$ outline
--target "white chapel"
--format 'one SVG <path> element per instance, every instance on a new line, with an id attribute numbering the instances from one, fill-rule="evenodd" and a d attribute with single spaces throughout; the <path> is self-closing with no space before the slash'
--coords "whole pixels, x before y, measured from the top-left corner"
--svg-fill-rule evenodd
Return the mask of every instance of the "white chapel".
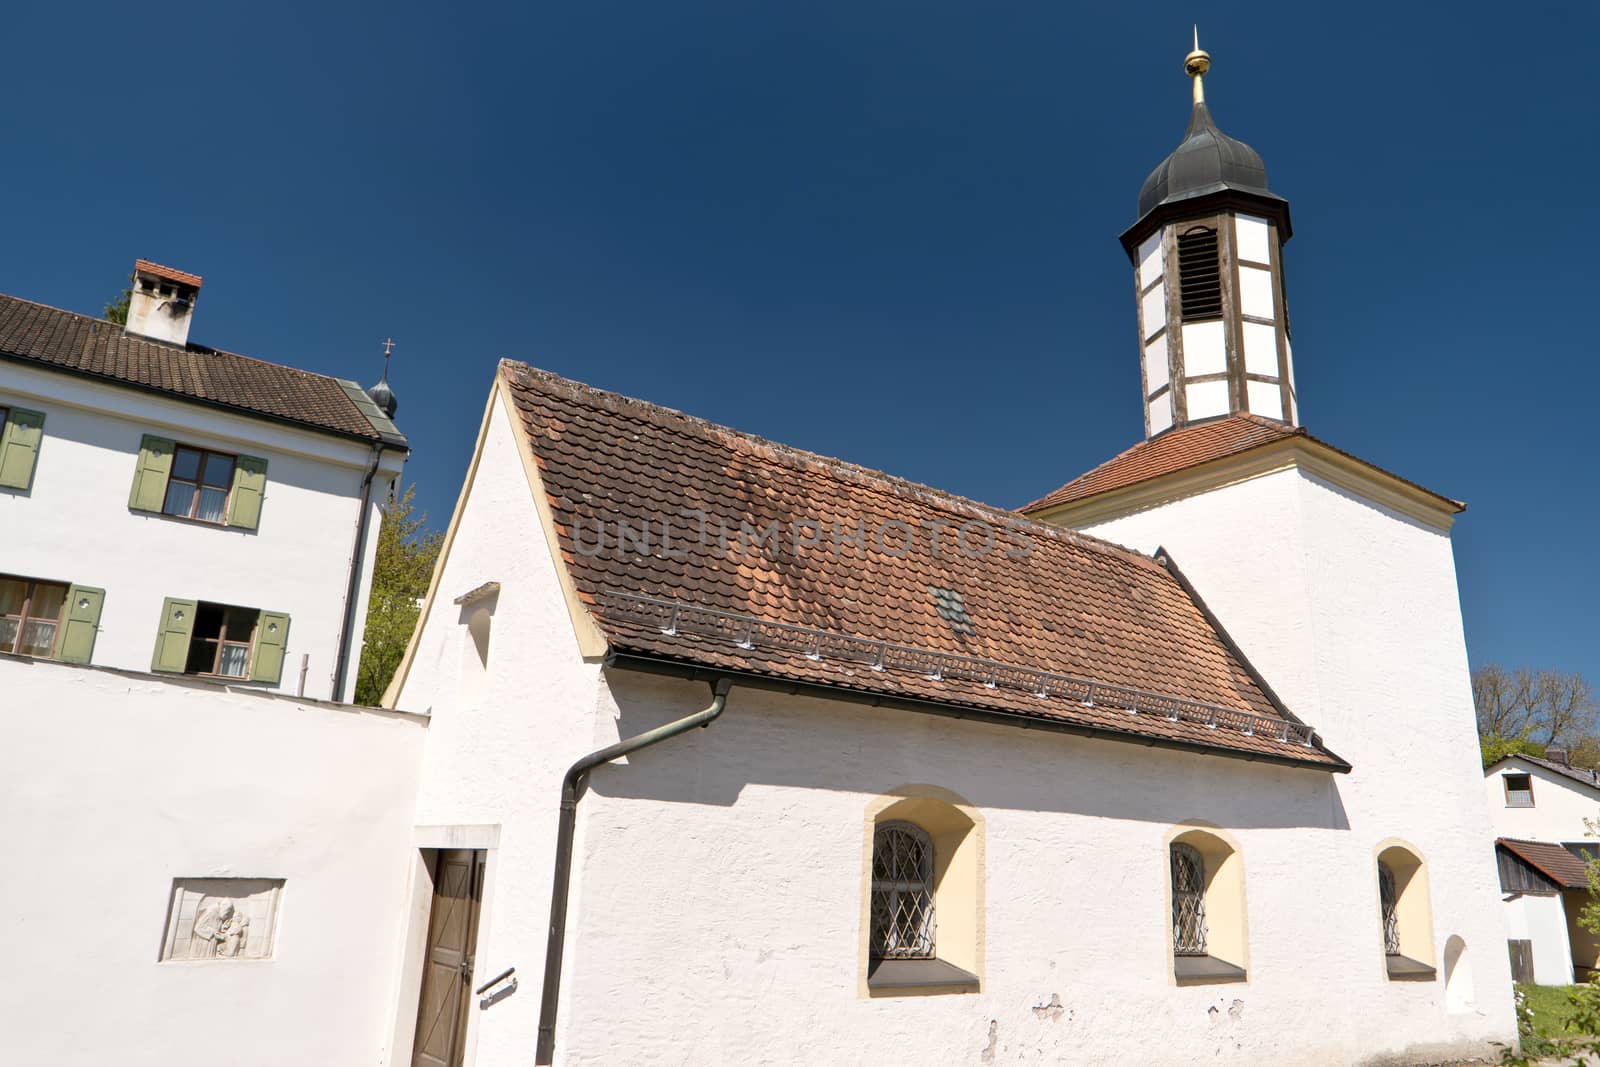
<path id="1" fill-rule="evenodd" d="M 1326 444 L 1300 426 L 1283 286 L 1289 204 L 1270 190 L 1261 156 L 1219 130 L 1202 93 L 1208 55 L 1187 56 L 1195 100 L 1183 143 L 1147 179 L 1124 243 L 1135 269 L 1144 441 L 1018 512 L 1002 511 L 509 362 L 501 363 L 416 639 L 388 696 L 393 706 L 430 715 L 415 821 L 428 832 L 412 884 L 411 912 L 467 916 L 450 928 L 413 921 L 400 1003 L 421 1003 L 408 1054 L 415 1063 L 717 1063 L 1418 1064 L 1488 1054 L 1515 1031 L 1449 536 L 1461 505 Z M 493 984 L 469 1000 L 461 959 Z"/>
<path id="2" fill-rule="evenodd" d="M 417 630 L 380 709 L 348 706 L 340 621 L 366 596 L 371 547 L 288 518 L 324 505 L 347 526 L 362 522 L 404 455 L 392 395 L 279 368 L 228 407 L 161 388 L 189 368 L 255 367 L 180 338 L 153 342 L 110 322 L 74 321 L 84 339 L 173 369 L 145 385 L 77 379 L 25 362 L 38 331 L 0 332 L 0 414 L 22 412 L 0 444 L 0 510 L 21 516 L 58 500 L 177 547 L 120 591 L 89 554 L 51 557 L 47 538 L 0 542 L 0 572 L 61 587 L 59 656 L 0 653 L 15 729 L 0 758 L 5 817 L 24 855 L 65 857 L 47 877 L 0 884 L 9 967 L 0 999 L 29 1017 L 0 1029 L 0 1063 L 474 1067 L 771 1064 L 1376 1065 L 1490 1059 L 1517 1031 L 1450 537 L 1462 505 L 1319 440 L 1301 422 L 1285 293 L 1290 214 L 1256 151 L 1220 131 L 1202 91 L 1211 59 L 1197 47 L 1184 59 L 1194 98 L 1183 141 L 1148 177 L 1122 241 L 1134 270 L 1136 345 L 1123 357 L 1143 415 L 1143 440 L 1016 511 L 989 506 L 510 361 L 499 363 Z M 328 571 L 318 599 L 259 562 L 297 535 Z M 107 493 L 69 502 L 57 475 L 80 447 L 99 446 Z M 229 654 L 230 613 L 199 635 L 169 615 L 211 601 L 255 610 Z M 233 458 L 231 480 L 181 477 L 181 449 Z M 238 583 L 185 566 L 184 551 L 227 553 Z M 82 585 L 106 594 L 98 623 L 62 614 Z M 90 419 L 91 394 L 129 409 L 120 423 Z M 322 406 L 308 419 L 280 394 L 293 385 Z M 258 627 L 295 614 L 282 652 Z M 257 501 L 251 455 L 272 461 Z"/>

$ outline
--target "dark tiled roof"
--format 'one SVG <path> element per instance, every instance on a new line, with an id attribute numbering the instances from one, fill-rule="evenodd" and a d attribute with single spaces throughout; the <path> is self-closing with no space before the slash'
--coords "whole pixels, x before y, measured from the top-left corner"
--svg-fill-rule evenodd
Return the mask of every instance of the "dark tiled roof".
<path id="1" fill-rule="evenodd" d="M 1522 760 L 1595 790 L 1600 790 L 1600 775 L 1587 769 L 1577 768 L 1550 760 L 1525 754 L 1516 754 L 1503 759 L 1502 763 L 1508 760 Z"/>
<path id="2" fill-rule="evenodd" d="M 127 334 L 116 324 L 0 294 L 0 357 L 134 387 L 346 436 L 377 440 L 380 433 L 349 392 L 355 383 L 195 345 L 182 347 Z"/>
<path id="3" fill-rule="evenodd" d="M 1271 730 L 1248 732 L 1031 692 L 938 670 L 876 670 L 862 657 L 736 643 L 737 633 L 664 633 L 659 620 L 630 611 L 625 597 L 639 595 L 838 635 L 837 648 L 868 641 L 1079 677 L 1216 706 L 1282 725 L 1286 719 L 1171 574 L 1154 560 L 1104 542 L 849 464 L 790 448 L 507 361 L 500 364 L 541 472 L 574 584 L 614 651 L 955 707 L 970 707 L 1130 737 L 1344 770 L 1344 762 L 1320 746 L 1282 740 Z M 618 523 L 652 530 L 649 549 L 617 549 Z M 752 536 L 776 523 L 781 532 L 771 552 Z M 671 522 L 671 545 L 662 547 L 662 520 Z M 960 597 L 960 626 L 951 621 L 953 595 Z M 932 545 L 934 529 L 944 530 L 939 552 Z M 966 552 L 957 538 L 967 523 Z M 995 548 L 981 552 L 990 531 Z"/>
<path id="4" fill-rule="evenodd" d="M 1563 844 L 1539 842 L 1501 837 L 1495 843 L 1512 853 L 1556 883 L 1566 888 L 1588 888 L 1587 871 L 1585 861 Z"/>
<path id="5" fill-rule="evenodd" d="M 1019 511 L 1033 513 L 1148 481 L 1298 436 L 1436 498 L 1441 505 L 1455 512 L 1463 511 L 1466 505 L 1435 493 L 1332 446 L 1309 434 L 1304 427 L 1293 427 L 1245 412 L 1227 417 L 1170 430 L 1129 449 L 1043 497 L 1023 506 Z"/>

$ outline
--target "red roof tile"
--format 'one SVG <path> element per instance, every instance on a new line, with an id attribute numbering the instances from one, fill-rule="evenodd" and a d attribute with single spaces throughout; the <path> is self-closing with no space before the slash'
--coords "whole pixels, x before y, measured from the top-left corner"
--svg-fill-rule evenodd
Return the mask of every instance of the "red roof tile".
<path id="1" fill-rule="evenodd" d="M 1067 724 L 1076 728 L 1337 769 L 1348 765 L 1316 743 L 1280 738 L 1304 728 L 1289 722 L 1171 574 L 1148 556 L 863 468 L 790 448 L 507 361 L 500 365 L 544 482 L 565 558 L 578 591 L 614 650 L 708 667 Z M 1102 690 L 1088 706 L 1064 684 L 1051 684 L 1047 697 L 1030 690 L 1033 670 L 1161 694 L 1136 713 Z M 1181 712 L 1177 701 L 1199 702 L 1224 712 L 1210 724 Z M 891 645 L 885 669 L 874 669 L 872 646 Z M 665 625 L 674 604 L 693 625 Z M 780 534 L 771 549 L 756 537 L 774 526 Z M 630 531 L 626 552 L 617 546 L 619 527 Z M 648 527 L 648 546 L 632 543 Z"/>
<path id="2" fill-rule="evenodd" d="M 1497 838 L 1496 844 L 1507 849 L 1556 883 L 1566 888 L 1587 888 L 1587 866 L 1584 860 L 1562 844 L 1505 838 Z"/>
<path id="3" fill-rule="evenodd" d="M 142 259 L 136 259 L 135 271 L 149 273 L 180 284 L 191 286 L 198 289 L 202 284 L 201 276 L 182 271 Z"/>
<path id="4" fill-rule="evenodd" d="M 1043 497 L 1019 508 L 1022 513 L 1035 513 L 1186 470 L 1297 436 L 1352 460 L 1436 498 L 1445 508 L 1460 513 L 1466 505 L 1438 494 L 1340 450 L 1309 434 L 1304 427 L 1293 427 L 1244 412 L 1226 417 L 1171 430 L 1138 444 Z"/>

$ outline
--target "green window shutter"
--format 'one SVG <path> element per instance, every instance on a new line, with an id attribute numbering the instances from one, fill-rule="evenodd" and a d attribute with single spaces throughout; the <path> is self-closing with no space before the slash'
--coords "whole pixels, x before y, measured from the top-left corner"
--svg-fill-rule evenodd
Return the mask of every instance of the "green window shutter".
<path id="1" fill-rule="evenodd" d="M 68 591 L 65 616 L 61 635 L 56 646 L 55 659 L 65 662 L 85 664 L 90 663 L 105 596 L 104 590 L 87 586 L 73 585 Z"/>
<path id="2" fill-rule="evenodd" d="M 30 486 L 38 454 L 45 417 L 41 412 L 11 408 L 6 417 L 4 428 L 0 432 L 0 486 L 24 490 Z"/>
<path id="3" fill-rule="evenodd" d="M 171 472 L 176 444 L 173 440 L 147 434 L 143 436 L 135 475 L 129 498 L 129 509 L 160 513 L 163 506 L 168 479 Z M 192 609 L 186 615 L 192 619 Z"/>
<path id="4" fill-rule="evenodd" d="M 196 601 L 168 598 L 164 601 L 161 623 L 152 663 L 152 671 L 182 672 L 186 666 L 192 629 L 197 608 Z"/>
<path id="5" fill-rule="evenodd" d="M 286 614 L 262 611 L 259 615 L 256 631 L 256 644 L 249 680 L 278 684 L 281 678 L 290 619 Z"/>
<path id="6" fill-rule="evenodd" d="M 267 459 L 247 456 L 239 456 L 236 462 L 227 518 L 227 526 L 248 529 L 256 529 L 259 521 L 266 482 Z"/>

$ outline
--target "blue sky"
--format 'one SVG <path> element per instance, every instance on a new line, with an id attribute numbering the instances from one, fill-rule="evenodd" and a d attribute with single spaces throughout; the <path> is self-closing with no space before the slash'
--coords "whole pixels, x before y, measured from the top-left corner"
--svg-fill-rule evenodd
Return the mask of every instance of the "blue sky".
<path id="1" fill-rule="evenodd" d="M 1033 499 L 1141 438 L 1131 269 L 1118 244 L 1143 177 L 1180 139 L 1189 105 L 1181 63 L 1193 19 L 1215 61 L 1207 96 L 1220 126 L 1260 150 L 1296 224 L 1286 258 L 1303 420 L 1315 435 L 1470 505 L 1454 535 L 1472 659 L 1600 673 L 1592 531 L 1599 524 L 1592 408 L 1600 378 L 1593 322 L 1600 112 L 1592 47 L 1600 37 L 1600 5 L 1410 5 L 702 3 L 562 5 L 192 5 L 164 13 L 122 5 L 27 5 L 9 13 L 0 144 L 6 222 L 0 291 L 97 314 L 139 255 L 205 275 L 193 340 L 370 383 L 392 334 L 400 421 L 416 448 L 407 472 L 437 526 L 453 507 L 496 360 L 508 357 L 1003 506 Z"/>

